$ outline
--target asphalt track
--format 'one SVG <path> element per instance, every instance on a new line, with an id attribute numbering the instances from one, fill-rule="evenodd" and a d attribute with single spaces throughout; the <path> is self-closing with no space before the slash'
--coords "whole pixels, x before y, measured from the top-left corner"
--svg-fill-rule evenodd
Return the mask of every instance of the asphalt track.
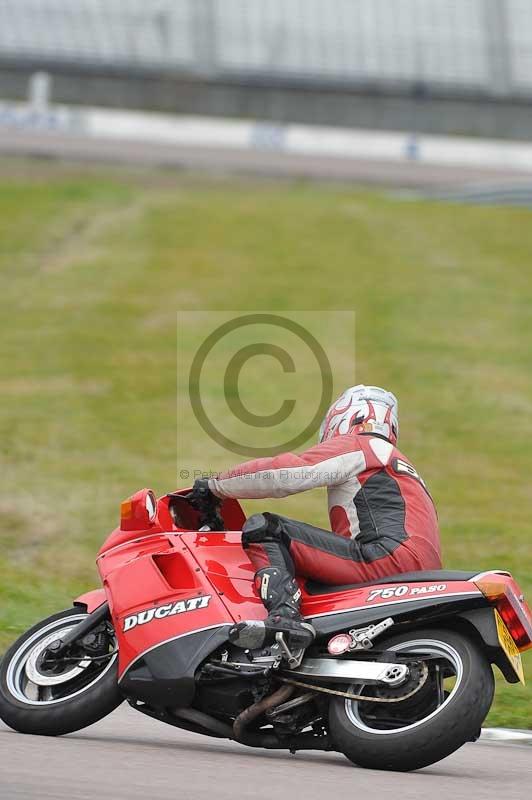
<path id="1" fill-rule="evenodd" d="M 197 147 L 170 144 L 94 138 L 56 132 L 33 132 L 21 130 L 0 129 L 0 156 L 30 156 L 42 158 L 121 164 L 127 163 L 165 168 L 214 172 L 353 182 L 365 184 L 416 189 L 442 189 L 460 186 L 474 186 L 488 184 L 492 187 L 509 185 L 531 185 L 532 176 L 514 170 L 429 164 L 412 161 L 377 161 L 339 157 L 300 155 L 265 149 L 248 149 Z"/>
<path id="2" fill-rule="evenodd" d="M 213 739 L 182 731 L 145 717 L 124 705 L 103 721 L 78 733 L 59 738 L 38 737 L 16 734 L 0 724 L 0 799 L 8 800 L 214 800 L 241 798 L 296 800 L 362 800 L 367 798 L 473 800 L 519 800 L 530 797 L 532 778 L 532 747 L 477 743 L 464 746 L 460 751 L 435 765 L 413 773 L 378 772 L 356 768 L 340 754 L 312 752 L 295 754 L 251 749 L 229 741 Z"/>

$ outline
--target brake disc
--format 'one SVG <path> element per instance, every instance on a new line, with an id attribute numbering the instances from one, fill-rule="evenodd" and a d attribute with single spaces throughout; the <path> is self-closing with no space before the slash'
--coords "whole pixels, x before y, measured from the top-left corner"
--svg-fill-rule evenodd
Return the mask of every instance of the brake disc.
<path id="1" fill-rule="evenodd" d="M 91 662 L 90 658 L 77 661 L 76 665 L 61 673 L 57 674 L 47 674 L 41 671 L 39 664 L 40 658 L 49 645 L 58 639 L 60 634 L 64 635 L 76 626 L 71 626 L 68 628 L 62 628 L 60 632 L 55 631 L 39 641 L 30 652 L 25 665 L 25 671 L 28 679 L 33 683 L 40 686 L 50 686 L 62 684 L 78 676 L 89 666 Z"/>

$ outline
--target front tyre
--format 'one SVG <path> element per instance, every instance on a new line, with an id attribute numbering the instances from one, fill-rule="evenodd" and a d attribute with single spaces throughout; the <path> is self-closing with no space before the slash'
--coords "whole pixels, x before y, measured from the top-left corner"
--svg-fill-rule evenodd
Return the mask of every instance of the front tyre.
<path id="1" fill-rule="evenodd" d="M 18 639 L 6 652 L 0 663 L 0 718 L 14 730 L 24 733 L 43 735 L 60 735 L 76 731 L 94 723 L 106 716 L 122 702 L 123 698 L 118 688 L 116 643 L 110 626 L 102 639 L 103 649 L 99 653 L 78 651 L 66 653 L 68 657 L 54 663 L 46 660 L 46 647 L 72 629 L 88 615 L 81 610 L 75 608 L 58 613 L 38 623 Z"/>
<path id="2" fill-rule="evenodd" d="M 381 646 L 401 654 L 425 661 L 429 673 L 425 685 L 409 699 L 394 703 L 375 703 L 336 698 L 331 701 L 329 712 L 329 724 L 331 737 L 337 748 L 356 764 L 367 768 L 402 771 L 415 770 L 432 764 L 446 757 L 469 741 L 476 739 L 493 700 L 494 680 L 491 666 L 476 643 L 462 634 L 453 631 L 426 629 L 403 634 L 386 640 Z M 349 687 L 350 692 L 367 695 L 387 696 L 374 687 L 357 685 Z"/>

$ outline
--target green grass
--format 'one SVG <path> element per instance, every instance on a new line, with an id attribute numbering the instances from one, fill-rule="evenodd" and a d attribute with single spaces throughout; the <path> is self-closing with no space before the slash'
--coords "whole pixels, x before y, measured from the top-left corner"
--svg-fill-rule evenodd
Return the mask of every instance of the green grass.
<path id="1" fill-rule="evenodd" d="M 0 161 L 0 263 L 1 285 L 0 438 L 0 649 L 35 620 L 70 603 L 72 595 L 95 585 L 94 553 L 107 532 L 116 524 L 119 500 L 145 484 L 162 493 L 180 483 L 176 473 L 176 403 L 180 410 L 177 464 L 217 469 L 239 460 L 201 439 L 183 393 L 176 400 L 176 312 L 204 310 L 356 310 L 356 380 L 391 387 L 401 402 L 401 445 L 429 483 L 439 509 L 446 566 L 458 568 L 509 568 L 532 597 L 531 507 L 532 372 L 529 365 L 532 339 L 532 230 L 530 211 L 513 208 L 479 208 L 418 201 L 405 202 L 373 191 L 313 184 L 215 180 L 172 174 L 87 169 Z M 531 690 L 499 683 L 496 701 L 489 723 L 532 728 Z M 325 526 L 326 514 L 322 491 L 265 505 Z M 342 370 L 352 370 L 352 338 L 331 328 L 326 335 Z M 532 657 L 524 657 L 528 678 L 532 682 Z"/>

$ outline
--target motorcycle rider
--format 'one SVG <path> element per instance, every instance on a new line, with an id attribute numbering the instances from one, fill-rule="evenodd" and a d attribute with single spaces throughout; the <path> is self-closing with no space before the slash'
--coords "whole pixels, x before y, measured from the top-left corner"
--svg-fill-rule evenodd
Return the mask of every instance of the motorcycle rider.
<path id="1" fill-rule="evenodd" d="M 295 575 L 332 585 L 363 583 L 397 573 L 441 568 L 440 542 L 436 510 L 425 484 L 413 466 L 396 447 L 399 427 L 397 399 L 392 393 L 379 387 L 358 385 L 347 389 L 330 408 L 321 426 L 318 444 L 299 455 L 287 453 L 271 458 L 261 458 L 243 463 L 215 478 L 196 480 L 192 494 L 220 498 L 254 499 L 283 497 L 321 486 L 327 486 L 331 532 L 269 512 L 249 517 L 243 527 L 242 543 L 256 570 L 255 580 L 258 592 L 268 612 L 266 630 L 285 633 L 292 648 L 306 648 L 313 640 L 314 628 L 303 621 L 300 612 L 301 593 Z M 241 646 L 250 646 L 255 623 L 241 623 L 230 631 L 230 640 Z"/>

